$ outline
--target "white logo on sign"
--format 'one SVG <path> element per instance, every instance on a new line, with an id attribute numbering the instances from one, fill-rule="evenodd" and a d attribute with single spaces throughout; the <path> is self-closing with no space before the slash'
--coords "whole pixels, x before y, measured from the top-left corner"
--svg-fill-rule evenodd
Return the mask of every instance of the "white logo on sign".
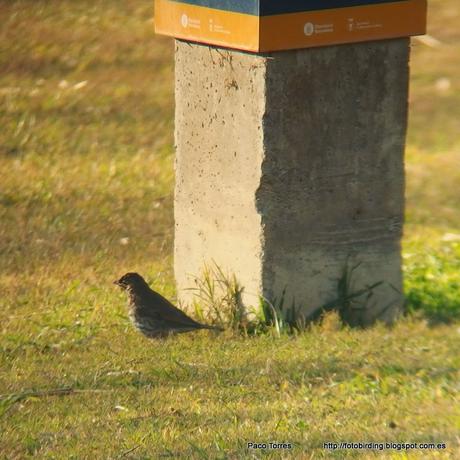
<path id="1" fill-rule="evenodd" d="M 181 17 L 181 23 L 182 27 L 186 28 L 188 25 L 188 18 L 186 14 L 183 14 Z"/>
<path id="2" fill-rule="evenodd" d="M 314 24 L 313 24 L 310 22 L 306 23 L 305 22 L 304 29 L 304 33 L 306 36 L 310 36 L 314 33 L 315 29 Z"/>

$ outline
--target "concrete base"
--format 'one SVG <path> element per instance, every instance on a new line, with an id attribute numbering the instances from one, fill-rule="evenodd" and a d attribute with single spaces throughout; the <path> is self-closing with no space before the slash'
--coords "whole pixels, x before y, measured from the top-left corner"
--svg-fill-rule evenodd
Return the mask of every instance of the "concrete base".
<path id="1" fill-rule="evenodd" d="M 353 299 L 351 324 L 369 324 L 378 318 L 391 322 L 403 304 L 400 250 L 404 205 L 404 147 L 407 116 L 409 38 L 386 41 L 282 52 L 262 56 L 176 41 L 176 111 L 175 272 L 179 296 L 184 301 L 190 300 L 193 277 L 199 275 L 205 263 L 213 261 L 225 270 L 234 273 L 244 288 L 243 303 L 256 307 L 260 295 L 274 301 L 286 289 L 285 308 L 295 304 L 306 316 L 339 297 L 338 285 L 346 266 L 360 265 L 353 272 L 348 294 L 352 295 L 367 286 L 380 282 L 379 286 Z"/>

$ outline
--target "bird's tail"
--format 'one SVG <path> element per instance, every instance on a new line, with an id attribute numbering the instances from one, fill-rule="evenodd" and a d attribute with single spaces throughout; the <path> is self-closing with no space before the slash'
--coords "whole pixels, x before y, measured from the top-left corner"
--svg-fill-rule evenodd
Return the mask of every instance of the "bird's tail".
<path id="1" fill-rule="evenodd" d="M 200 324 L 200 325 L 202 329 L 213 330 L 221 332 L 225 330 L 224 329 L 220 327 L 216 326 L 206 325 L 204 324 Z"/>

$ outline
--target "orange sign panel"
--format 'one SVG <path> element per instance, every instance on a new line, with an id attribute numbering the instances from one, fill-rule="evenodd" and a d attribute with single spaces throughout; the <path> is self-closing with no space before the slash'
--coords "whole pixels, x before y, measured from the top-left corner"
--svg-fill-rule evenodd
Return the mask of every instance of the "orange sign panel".
<path id="1" fill-rule="evenodd" d="M 156 0 L 155 15 L 155 28 L 157 33 L 192 41 L 255 52 L 262 52 L 311 47 L 385 39 L 424 34 L 426 30 L 426 20 L 427 0 L 235 0 L 188 0 L 184 1 Z"/>

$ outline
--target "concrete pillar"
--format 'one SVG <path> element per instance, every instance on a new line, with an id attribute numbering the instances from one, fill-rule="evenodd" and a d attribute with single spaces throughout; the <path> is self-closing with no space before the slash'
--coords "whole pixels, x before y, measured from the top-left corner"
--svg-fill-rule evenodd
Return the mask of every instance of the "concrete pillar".
<path id="1" fill-rule="evenodd" d="M 273 301 L 286 289 L 285 308 L 295 304 L 306 316 L 339 297 L 338 284 L 347 266 L 360 265 L 353 271 L 348 293 L 352 295 L 376 283 L 382 283 L 353 299 L 351 324 L 368 324 L 378 317 L 390 322 L 400 309 L 403 301 L 400 251 L 404 206 L 404 148 L 407 117 L 409 38 L 256 55 L 176 41 L 176 114 L 175 273 L 180 299 L 190 301 L 193 276 L 199 275 L 204 263 L 214 261 L 225 270 L 233 272 L 245 289 L 243 299 L 246 305 L 257 306 L 259 294 Z"/>

